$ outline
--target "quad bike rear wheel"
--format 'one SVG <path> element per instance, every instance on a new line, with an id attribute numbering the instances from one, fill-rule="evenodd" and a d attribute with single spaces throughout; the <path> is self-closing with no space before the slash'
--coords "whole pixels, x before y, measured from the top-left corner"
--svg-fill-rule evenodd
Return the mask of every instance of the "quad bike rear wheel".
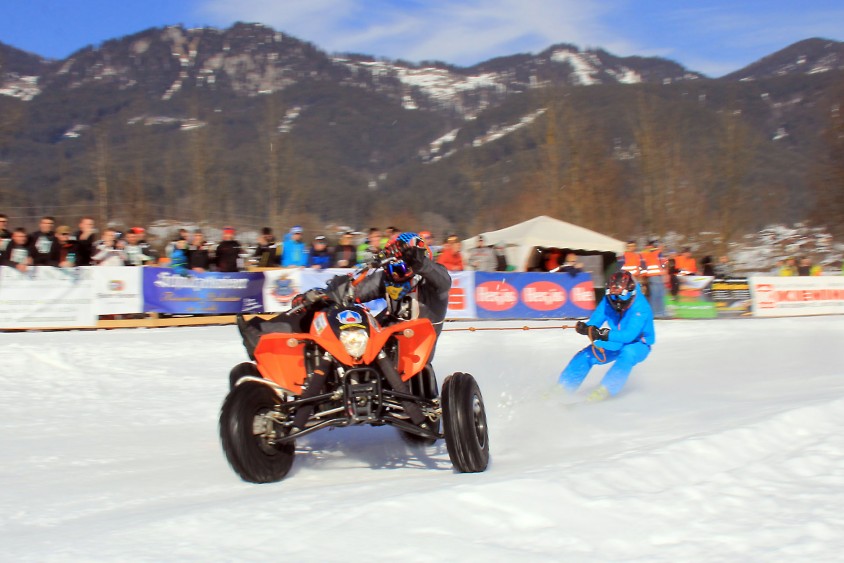
<path id="1" fill-rule="evenodd" d="M 261 377 L 261 375 L 254 363 L 250 362 L 242 362 L 231 369 L 229 377 L 230 390 L 234 389 L 237 383 L 237 381 L 246 376 Z"/>
<path id="2" fill-rule="evenodd" d="M 486 469 L 489 459 L 489 441 L 487 423 L 482 395 L 473 375 L 457 372 L 444 379 L 442 398 L 444 433 L 449 456 L 456 470 L 462 473 L 482 472 Z"/>
<path id="3" fill-rule="evenodd" d="M 436 377 L 434 372 L 429 364 L 418 374 L 409 380 L 411 393 L 429 400 L 435 399 L 439 394 Z M 399 431 L 405 443 L 411 446 L 429 446 L 436 444 L 437 438 L 424 437 L 414 433 L 405 431 Z M 435 422 L 429 420 L 427 423 L 433 432 L 439 434 L 441 423 L 440 419 Z"/>
<path id="4" fill-rule="evenodd" d="M 277 437 L 278 427 L 268 415 L 280 401 L 276 394 L 265 385 L 255 382 L 244 382 L 233 389 L 227 397 L 221 410 L 220 421 L 220 434 L 223 448 L 227 459 L 234 470 L 244 481 L 255 483 L 265 483 L 278 481 L 285 477 L 292 465 L 296 446 L 293 441 L 278 446 L 273 440 Z"/>

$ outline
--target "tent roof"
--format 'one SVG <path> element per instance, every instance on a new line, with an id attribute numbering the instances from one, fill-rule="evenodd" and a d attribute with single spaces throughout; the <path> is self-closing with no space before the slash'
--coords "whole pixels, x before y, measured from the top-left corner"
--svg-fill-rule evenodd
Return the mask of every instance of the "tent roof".
<path id="1" fill-rule="evenodd" d="M 490 245 L 501 243 L 511 246 L 508 256 L 517 267 L 521 269 L 528 254 L 532 248 L 538 246 L 567 248 L 575 250 L 598 251 L 609 251 L 620 255 L 625 249 L 625 242 L 613 238 L 579 226 L 546 216 L 538 216 L 518 224 L 498 230 L 482 233 L 486 243 Z M 464 240 L 464 250 L 476 246 L 477 237 Z"/>
<path id="2" fill-rule="evenodd" d="M 507 243 L 529 246 L 561 247 L 594 251 L 610 251 L 619 254 L 624 252 L 626 243 L 613 238 L 582 227 L 546 216 L 539 216 L 518 224 L 495 231 L 482 233 L 488 244 Z M 474 242 L 477 237 L 473 237 L 466 242 Z"/>

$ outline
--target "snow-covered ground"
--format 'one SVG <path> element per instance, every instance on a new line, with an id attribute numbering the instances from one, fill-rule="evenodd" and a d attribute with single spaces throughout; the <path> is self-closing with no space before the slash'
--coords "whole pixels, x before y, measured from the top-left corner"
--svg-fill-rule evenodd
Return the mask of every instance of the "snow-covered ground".
<path id="1" fill-rule="evenodd" d="M 266 485 L 245 484 L 228 467 L 218 441 L 217 416 L 227 388 L 228 368 L 246 358 L 234 327 L 151 329 L 0 334 L 0 559 L 4 561 L 550 561 L 840 561 L 844 545 L 844 321 L 841 317 L 657 322 L 658 343 L 618 399 L 588 405 L 550 391 L 563 364 L 587 341 L 572 330 L 449 332 L 442 335 L 435 364 L 440 377 L 457 370 L 475 373 L 485 397 L 491 433 L 491 466 L 483 474 L 455 474 L 443 444 L 420 450 L 408 449 L 393 428 L 359 427 L 318 432 L 299 443 L 294 467 L 284 482 Z M 601 369 L 585 381 L 579 400 L 599 381 Z M 533 327 L 559 326 L 559 322 L 530 322 Z"/>

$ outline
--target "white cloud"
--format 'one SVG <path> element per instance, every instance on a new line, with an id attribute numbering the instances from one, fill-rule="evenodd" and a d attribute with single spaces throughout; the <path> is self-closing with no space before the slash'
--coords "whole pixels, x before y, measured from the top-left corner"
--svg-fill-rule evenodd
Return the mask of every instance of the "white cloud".
<path id="1" fill-rule="evenodd" d="M 311 0 L 307 1 L 245 0 L 206 0 L 201 4 L 200 15 L 218 25 L 228 26 L 235 21 L 260 22 L 312 42 L 329 51 L 355 52 L 414 61 L 436 59 L 458 64 L 472 64 L 492 57 L 527 51 L 536 52 L 556 43 L 565 42 L 583 46 L 599 46 L 620 54 L 634 54 L 635 47 L 620 39 L 618 34 L 601 23 L 602 17 L 623 0 L 596 3 L 573 0 L 455 0 L 439 2 L 413 0 L 399 1 L 377 0 Z"/>
<path id="2" fill-rule="evenodd" d="M 197 18 L 225 28 L 236 21 L 259 22 L 313 43 L 330 52 L 353 52 L 409 61 L 438 60 L 466 66 L 494 57 L 523 52 L 538 52 L 556 43 L 571 43 L 583 48 L 599 47 L 619 56 L 664 56 L 713 77 L 730 72 L 801 39 L 816 36 L 841 38 L 844 27 L 844 10 L 837 8 L 805 8 L 787 3 L 780 4 L 758 1 L 745 3 L 732 0 L 715 0 L 702 4 L 643 2 L 630 0 L 220 0 L 199 0 Z"/>

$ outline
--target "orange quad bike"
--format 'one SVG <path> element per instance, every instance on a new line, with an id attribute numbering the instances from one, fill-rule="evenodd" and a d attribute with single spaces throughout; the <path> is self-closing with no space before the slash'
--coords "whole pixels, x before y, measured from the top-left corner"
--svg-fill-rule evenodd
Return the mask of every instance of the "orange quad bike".
<path id="1" fill-rule="evenodd" d="M 232 468 L 246 482 L 263 483 L 279 481 L 289 472 L 294 458 L 296 439 L 325 428 L 358 425 L 393 425 L 407 442 L 413 445 L 430 445 L 445 438 L 449 458 L 457 472 L 482 472 L 489 462 L 489 444 L 484 402 L 478 385 L 472 374 L 457 372 L 445 378 L 440 395 L 436 378 L 428 362 L 436 342 L 436 333 L 429 319 L 414 319 L 383 327 L 365 306 L 354 301 L 355 276 L 339 276 L 330 282 L 326 292 L 295 323 L 273 322 L 272 331 L 250 336 L 241 316 L 238 323 L 252 362 L 240 363 L 230 371 L 230 391 L 222 406 L 219 427 L 223 450 Z M 294 319 L 306 308 L 300 305 L 284 318 Z M 358 271 L 357 282 L 366 273 Z"/>

